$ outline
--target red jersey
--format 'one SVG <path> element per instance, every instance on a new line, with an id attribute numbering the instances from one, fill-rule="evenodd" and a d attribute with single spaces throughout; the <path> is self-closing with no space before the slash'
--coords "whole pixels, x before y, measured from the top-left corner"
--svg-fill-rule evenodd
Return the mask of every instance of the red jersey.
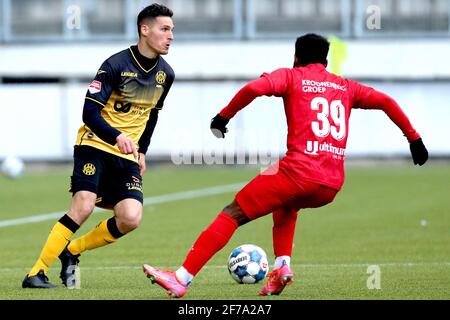
<path id="1" fill-rule="evenodd" d="M 420 137 L 396 102 L 386 95 L 352 80 L 348 80 L 328 72 L 323 65 L 318 63 L 296 68 L 284 68 L 278 69 L 269 74 L 265 72 L 260 78 L 249 83 L 236 94 L 227 107 L 221 111 L 220 115 L 228 119 L 232 118 L 238 111 L 247 105 L 255 98 L 262 95 L 282 97 L 288 126 L 287 147 L 287 154 L 280 161 L 280 169 L 295 181 L 308 180 L 339 190 L 342 186 L 344 181 L 344 161 L 349 128 L 349 119 L 352 108 L 381 109 L 386 112 L 391 119 L 403 132 L 410 142 Z"/>

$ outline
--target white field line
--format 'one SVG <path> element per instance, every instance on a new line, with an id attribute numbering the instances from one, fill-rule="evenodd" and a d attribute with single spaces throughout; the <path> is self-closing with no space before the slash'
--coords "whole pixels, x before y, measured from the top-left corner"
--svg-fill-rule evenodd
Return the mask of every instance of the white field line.
<path id="1" fill-rule="evenodd" d="M 235 192 L 241 189 L 245 185 L 244 181 L 239 183 L 231 184 L 187 191 L 173 193 L 157 196 L 149 197 L 144 199 L 144 206 L 148 205 L 172 202 L 182 200 L 186 200 L 231 192 Z M 58 219 L 68 211 L 58 211 L 60 212 L 47 213 L 23 218 L 0 221 L 0 228 L 24 224 L 33 223 L 49 220 Z M 104 211 L 103 209 L 96 208 L 93 212 Z"/>
<path id="2" fill-rule="evenodd" d="M 351 268 L 366 268 L 372 265 L 376 265 L 380 267 L 446 267 L 444 266 L 450 267 L 450 262 L 440 261 L 442 262 L 403 262 L 381 263 L 367 263 L 345 264 L 291 264 L 292 267 L 301 268 L 299 269 L 305 268 L 309 269 L 314 268 L 330 269 Z M 137 270 L 142 268 L 142 266 L 130 265 L 125 265 L 121 266 L 112 266 L 90 267 L 85 267 L 81 266 L 81 270 Z M 22 271 L 27 269 L 16 267 L 6 267 L 4 268 L 0 268 L 0 271 L 5 272 Z M 202 268 L 204 269 L 225 269 L 227 268 L 226 264 L 222 265 L 207 265 Z M 158 266 L 159 268 L 175 270 L 180 266 Z"/>

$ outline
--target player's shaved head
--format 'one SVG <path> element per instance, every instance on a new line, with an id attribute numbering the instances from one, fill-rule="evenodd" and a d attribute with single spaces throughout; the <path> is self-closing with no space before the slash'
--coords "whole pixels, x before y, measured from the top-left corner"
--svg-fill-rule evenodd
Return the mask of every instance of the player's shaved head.
<path id="1" fill-rule="evenodd" d="M 173 14 L 172 10 L 165 6 L 160 4 L 154 3 L 146 7 L 138 14 L 137 21 L 138 34 L 141 35 L 141 25 L 144 23 L 148 23 L 155 19 L 156 17 L 161 16 L 171 17 L 174 15 Z"/>
<path id="2" fill-rule="evenodd" d="M 305 66 L 312 63 L 320 63 L 326 66 L 327 64 L 327 57 L 329 49 L 330 44 L 328 40 L 324 37 L 313 33 L 310 33 L 297 38 L 295 45 L 295 56 L 298 60 L 298 66 Z"/>

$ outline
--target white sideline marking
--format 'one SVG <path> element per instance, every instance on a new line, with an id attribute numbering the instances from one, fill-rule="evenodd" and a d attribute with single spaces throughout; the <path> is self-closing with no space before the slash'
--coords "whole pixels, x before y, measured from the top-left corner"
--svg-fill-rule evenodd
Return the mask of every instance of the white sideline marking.
<path id="1" fill-rule="evenodd" d="M 431 266 L 435 267 L 448 266 L 450 267 L 450 262 L 403 262 L 381 263 L 367 263 L 345 264 L 291 264 L 291 267 L 306 268 L 365 268 L 370 265 L 374 265 L 375 264 L 381 267 L 410 267 Z M 135 270 L 142 269 L 142 266 L 128 265 L 122 266 L 116 266 L 94 267 L 81 267 L 82 270 Z M 25 268 L 13 267 L 5 267 L 0 269 L 0 271 L 4 272 L 21 271 L 26 270 Z M 225 265 L 206 265 L 201 269 L 226 269 L 228 265 L 224 264 Z M 180 266 L 158 266 L 159 268 L 175 270 Z"/>
<path id="2" fill-rule="evenodd" d="M 236 184 L 223 185 L 212 187 L 187 191 L 173 193 L 150 197 L 144 199 L 144 206 L 154 204 L 164 203 L 182 200 L 187 200 L 202 197 L 238 191 L 246 184 L 246 182 L 234 183 Z M 68 211 L 58 211 L 60 212 L 49 213 L 31 216 L 23 218 L 0 221 L 0 228 L 4 227 L 38 222 L 55 219 L 59 218 Z M 93 212 L 104 211 L 104 209 L 96 208 Z"/>

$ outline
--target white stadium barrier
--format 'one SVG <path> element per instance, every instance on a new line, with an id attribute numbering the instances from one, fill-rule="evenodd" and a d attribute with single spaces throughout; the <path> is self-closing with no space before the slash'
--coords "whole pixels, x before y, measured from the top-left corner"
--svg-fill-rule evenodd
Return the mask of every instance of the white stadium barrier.
<path id="1" fill-rule="evenodd" d="M 256 100 L 230 123 L 230 132 L 225 140 L 217 140 L 209 132 L 209 121 L 232 97 L 246 81 L 279 67 L 291 67 L 293 58 L 294 41 L 211 42 L 175 43 L 166 58 L 175 70 L 177 78 L 166 101 L 153 137 L 149 151 L 151 156 L 174 157 L 179 160 L 181 155 L 198 153 L 209 154 L 277 154 L 285 152 L 286 127 L 281 99 L 264 97 Z M 0 158 L 13 154 L 29 160 L 70 160 L 77 130 L 81 123 L 81 112 L 88 83 L 104 59 L 131 44 L 129 42 L 101 45 L 78 45 L 50 44 L 29 46 L 21 45 L 6 46 L 0 50 L 0 76 L 5 77 L 51 77 L 63 79 L 65 83 L 47 84 L 0 84 L 0 135 Z M 450 83 L 450 44 L 445 40 L 381 41 L 377 40 L 348 42 L 346 62 L 342 66 L 343 76 L 358 79 L 393 96 L 403 108 L 424 139 L 432 155 L 450 155 L 450 144 L 445 140 L 449 135 L 447 120 L 450 116 L 450 110 L 447 106 L 450 96 L 448 88 Z M 405 138 L 382 112 L 356 110 L 352 113 L 347 155 L 352 156 L 378 155 L 383 156 L 407 155 L 409 151 Z"/>

